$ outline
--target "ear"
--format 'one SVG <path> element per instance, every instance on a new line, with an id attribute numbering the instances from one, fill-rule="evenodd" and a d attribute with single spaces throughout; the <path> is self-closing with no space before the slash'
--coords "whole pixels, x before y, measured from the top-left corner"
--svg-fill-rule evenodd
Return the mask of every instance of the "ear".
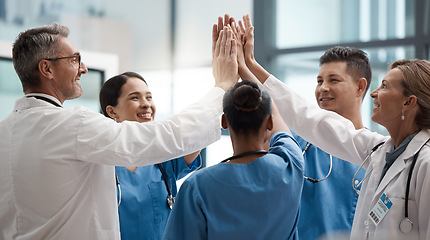
<path id="1" fill-rule="evenodd" d="M 118 117 L 118 115 L 115 110 L 113 106 L 109 105 L 106 107 L 106 111 L 109 116 L 113 119 L 117 119 Z"/>
<path id="2" fill-rule="evenodd" d="M 272 115 L 269 115 L 267 122 L 267 126 L 266 124 L 267 130 L 271 131 L 273 129 L 274 125 Z"/>
<path id="3" fill-rule="evenodd" d="M 358 86 L 357 93 L 357 97 L 359 97 L 363 98 L 364 93 L 365 95 L 367 84 L 367 80 L 365 78 L 361 78 L 357 80 L 357 88 Z"/>
<path id="4" fill-rule="evenodd" d="M 47 60 L 43 59 L 39 61 L 38 68 L 39 72 L 44 78 L 51 79 L 53 78 L 52 74 L 53 74 L 51 66 L 52 66 L 51 62 Z"/>
<path id="5" fill-rule="evenodd" d="M 403 110 L 406 111 L 411 109 L 415 107 L 416 105 L 417 107 L 417 97 L 415 95 L 412 95 L 408 96 L 405 100 L 403 104 Z"/>
<path id="6" fill-rule="evenodd" d="M 221 125 L 223 129 L 228 129 L 228 122 L 224 114 L 222 114 L 221 119 Z"/>

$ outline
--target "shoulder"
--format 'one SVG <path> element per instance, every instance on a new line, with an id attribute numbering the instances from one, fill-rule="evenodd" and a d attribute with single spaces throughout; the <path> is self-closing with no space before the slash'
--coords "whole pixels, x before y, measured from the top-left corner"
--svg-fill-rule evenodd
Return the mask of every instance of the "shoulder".
<path id="1" fill-rule="evenodd" d="M 299 145 L 302 150 L 305 148 L 308 143 L 308 141 L 307 141 L 295 133 L 294 131 L 290 130 L 294 138 Z"/>
<path id="2" fill-rule="evenodd" d="M 210 185 L 210 184 L 223 176 L 230 168 L 226 167 L 225 164 L 217 164 L 212 166 L 211 166 L 200 169 L 192 173 L 183 183 L 187 183 L 191 187 L 201 188 L 199 187 L 206 188 Z"/>
<path id="3" fill-rule="evenodd" d="M 299 145 L 293 136 L 289 133 L 282 131 L 280 131 L 273 134 L 270 140 L 270 147 L 269 152 L 275 151 L 275 150 L 280 148 L 281 149 L 283 148 L 293 152 L 296 154 L 301 152 L 301 148 L 300 150 Z"/>
<path id="4" fill-rule="evenodd" d="M 304 162 L 301 149 L 300 148 L 298 144 L 292 135 L 286 132 L 280 131 L 274 134 L 273 134 L 271 139 L 270 140 L 270 144 L 269 153 L 277 155 L 285 160 L 293 161 L 297 163 L 300 167 L 303 167 Z"/>

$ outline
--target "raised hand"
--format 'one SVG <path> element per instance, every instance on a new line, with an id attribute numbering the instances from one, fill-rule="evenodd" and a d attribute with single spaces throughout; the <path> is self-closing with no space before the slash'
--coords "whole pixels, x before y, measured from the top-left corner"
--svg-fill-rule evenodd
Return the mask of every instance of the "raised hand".
<path id="1" fill-rule="evenodd" d="M 249 14 L 247 14 L 243 16 L 243 24 L 242 21 L 239 21 L 239 26 L 244 36 L 244 46 L 243 46 L 245 58 L 247 62 L 251 61 L 255 61 L 254 54 L 254 28 L 252 24 L 251 19 Z"/>
<path id="2" fill-rule="evenodd" d="M 233 32 L 233 36 L 237 43 L 238 52 L 238 56 L 239 72 L 241 66 L 246 65 L 245 61 L 244 50 L 243 48 L 245 43 L 245 32 L 243 31 L 237 26 L 235 21 L 233 17 L 231 17 L 230 20 L 230 25 Z"/>
<path id="3" fill-rule="evenodd" d="M 222 16 L 218 17 L 218 24 L 214 24 L 213 26 L 212 37 L 212 54 L 214 54 L 216 43 L 219 37 L 219 35 L 221 31 L 225 26 L 229 26 L 230 24 L 230 18 L 229 14 L 225 14 L 224 18 L 224 22 Z"/>
<path id="4" fill-rule="evenodd" d="M 221 87 L 222 89 L 226 90 L 230 87 L 237 82 L 238 71 L 237 54 L 237 46 L 236 41 L 233 37 L 233 33 L 231 29 L 227 26 L 223 28 L 223 30 L 219 31 L 216 42 L 213 47 L 213 56 L 212 61 L 213 73 L 215 80 L 215 86 Z"/>
<path id="5" fill-rule="evenodd" d="M 251 21 L 250 15 L 246 14 L 243 18 L 243 24 L 240 20 L 239 23 L 240 31 L 244 32 L 244 53 L 246 65 L 255 77 L 263 84 L 270 75 L 270 73 L 265 70 L 256 60 L 254 56 L 254 28 Z"/>

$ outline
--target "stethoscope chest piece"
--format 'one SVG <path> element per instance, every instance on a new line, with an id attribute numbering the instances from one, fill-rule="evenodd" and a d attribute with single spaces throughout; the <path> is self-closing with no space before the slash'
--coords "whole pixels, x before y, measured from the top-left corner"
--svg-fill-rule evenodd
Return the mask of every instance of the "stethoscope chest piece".
<path id="1" fill-rule="evenodd" d="M 173 207 L 173 205 L 175 201 L 175 197 L 174 197 L 171 195 L 170 194 L 167 198 L 167 204 L 171 210 Z"/>
<path id="2" fill-rule="evenodd" d="M 400 222 L 399 227 L 401 232 L 406 234 L 407 233 L 411 232 L 413 228 L 413 226 L 412 222 L 409 218 L 405 218 Z"/>

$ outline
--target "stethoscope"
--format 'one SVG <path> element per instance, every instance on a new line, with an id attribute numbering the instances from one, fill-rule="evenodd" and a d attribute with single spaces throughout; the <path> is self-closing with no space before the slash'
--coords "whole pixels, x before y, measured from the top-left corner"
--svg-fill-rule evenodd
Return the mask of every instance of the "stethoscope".
<path id="1" fill-rule="evenodd" d="M 405 202 L 404 219 L 401 220 L 399 224 L 399 228 L 401 232 L 406 234 L 407 233 L 411 232 L 413 228 L 413 224 L 412 222 L 408 217 L 408 205 L 410 186 L 413 170 L 419 154 L 422 149 L 430 140 L 430 137 L 421 147 L 415 155 L 414 155 L 408 175 L 406 188 L 405 193 Z M 383 144 L 386 142 L 382 142 L 373 147 L 371 151 L 367 156 L 354 175 L 352 182 L 353 189 L 359 194 L 360 192 L 357 188 L 361 185 L 364 180 L 370 175 L 370 172 L 366 174 L 364 178 L 357 184 L 355 184 L 355 178 L 357 174 L 362 167 L 372 154 L 374 152 Z"/>
<path id="2" fill-rule="evenodd" d="M 171 188 L 166 174 L 161 164 L 157 164 L 158 168 L 159 166 L 160 171 L 162 174 L 164 182 L 166 186 L 168 192 L 167 203 L 168 206 L 171 210 L 173 207 L 173 205 L 175 201 L 175 197 L 172 194 Z M 121 202 L 121 190 L 120 183 L 118 177 L 119 176 L 115 173 L 116 184 L 118 189 L 118 207 L 120 206 Z"/>
<path id="3" fill-rule="evenodd" d="M 332 169 L 332 164 L 333 160 L 332 159 L 332 155 L 328 155 L 330 156 L 330 165 L 329 170 L 327 174 L 324 178 L 320 179 L 316 179 L 305 176 L 303 177 L 307 180 L 313 183 L 315 183 L 323 181 L 328 178 L 331 173 Z M 302 152 L 302 156 L 304 156 L 306 152 L 311 145 L 312 144 L 308 142 L 305 148 Z"/>

